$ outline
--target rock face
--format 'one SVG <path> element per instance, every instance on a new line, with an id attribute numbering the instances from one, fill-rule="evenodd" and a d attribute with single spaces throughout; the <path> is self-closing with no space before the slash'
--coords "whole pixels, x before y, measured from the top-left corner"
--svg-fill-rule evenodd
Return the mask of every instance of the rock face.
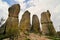
<path id="1" fill-rule="evenodd" d="M 37 33 L 41 32 L 40 27 L 40 23 L 38 18 L 37 15 L 33 15 L 32 20 L 32 26 L 31 30 L 36 33 Z"/>
<path id="2" fill-rule="evenodd" d="M 8 9 L 9 13 L 9 17 L 13 17 L 18 18 L 18 15 L 20 11 L 20 5 L 18 4 L 14 4 L 16 5 L 13 5 Z"/>
<path id="3" fill-rule="evenodd" d="M 56 33 L 55 29 L 54 28 L 53 23 L 50 18 L 51 16 L 50 12 L 49 11 L 48 9 L 47 12 L 43 12 L 41 15 L 41 19 L 42 29 L 42 34 L 47 35 L 55 35 Z"/>
<path id="4" fill-rule="evenodd" d="M 57 32 L 57 37 L 60 37 L 60 31 Z"/>
<path id="5" fill-rule="evenodd" d="M 3 24 L 0 28 L 0 34 L 4 34 L 5 28 L 5 24 Z"/>
<path id="6" fill-rule="evenodd" d="M 30 12 L 26 11 L 22 16 L 22 18 L 20 22 L 20 31 L 25 32 L 30 30 L 30 25 L 31 27 L 30 22 Z"/>
<path id="7" fill-rule="evenodd" d="M 5 24 L 6 24 L 6 34 L 9 36 L 14 36 L 18 35 L 19 31 L 18 30 L 18 24 L 19 20 L 18 19 L 18 15 L 20 11 L 20 5 L 18 4 L 14 4 L 16 5 L 13 5 L 8 9 L 9 13 L 8 19 L 7 20 Z"/>

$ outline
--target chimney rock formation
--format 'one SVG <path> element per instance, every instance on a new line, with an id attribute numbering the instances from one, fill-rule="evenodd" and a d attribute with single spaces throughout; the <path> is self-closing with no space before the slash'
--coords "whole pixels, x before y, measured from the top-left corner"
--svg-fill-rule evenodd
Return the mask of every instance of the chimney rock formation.
<path id="1" fill-rule="evenodd" d="M 31 30 L 36 33 L 40 33 L 41 32 L 40 27 L 40 23 L 37 15 L 33 15 L 32 20 L 32 25 Z"/>
<path id="2" fill-rule="evenodd" d="M 47 35 L 55 35 L 56 33 L 55 29 L 54 28 L 53 24 L 50 18 L 51 16 L 50 12 L 49 11 L 48 9 L 47 12 L 43 12 L 41 15 L 41 19 L 42 29 L 42 34 Z"/>
<path id="3" fill-rule="evenodd" d="M 18 28 L 18 24 L 19 20 L 18 19 L 18 15 L 20 11 L 20 5 L 19 4 L 15 4 L 13 5 L 8 9 L 9 13 L 8 20 L 7 18 L 6 25 L 6 34 L 9 36 L 17 36 L 19 32 Z"/>
<path id="4" fill-rule="evenodd" d="M 30 20 L 30 12 L 26 11 L 25 12 L 22 16 L 22 18 L 20 22 L 20 31 L 25 32 L 31 31 L 30 30 L 30 25 L 31 27 Z"/>

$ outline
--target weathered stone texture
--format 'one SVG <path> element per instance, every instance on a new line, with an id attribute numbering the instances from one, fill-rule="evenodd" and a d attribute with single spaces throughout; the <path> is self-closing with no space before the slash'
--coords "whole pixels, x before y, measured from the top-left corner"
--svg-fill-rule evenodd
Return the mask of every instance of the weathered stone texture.
<path id="1" fill-rule="evenodd" d="M 42 34 L 47 35 L 45 34 L 50 35 L 55 35 L 56 33 L 56 32 L 54 28 L 53 24 L 50 18 L 51 16 L 50 12 L 47 10 L 47 12 L 43 12 L 41 15 L 41 19 L 42 29 Z"/>
<path id="2" fill-rule="evenodd" d="M 6 31 L 9 35 L 9 33 L 12 34 L 10 33 L 15 33 L 15 30 L 17 34 L 18 27 L 18 23 L 19 19 L 18 21 L 18 15 L 20 11 L 20 7 L 19 4 L 16 4 L 12 6 L 9 8 L 9 16 L 6 22 Z"/>
<path id="3" fill-rule="evenodd" d="M 37 15 L 33 15 L 32 20 L 32 24 L 31 31 L 35 32 L 36 33 L 40 33 L 41 32 L 40 27 L 40 23 Z"/>
<path id="4" fill-rule="evenodd" d="M 3 34 L 4 34 L 5 28 L 5 24 L 3 24 L 0 28 L 0 35 Z"/>
<path id="5" fill-rule="evenodd" d="M 18 4 L 14 4 L 16 5 L 13 5 L 8 9 L 9 13 L 8 20 L 7 18 L 5 25 L 6 23 L 6 35 L 11 36 L 17 36 L 19 32 L 18 25 L 19 20 L 18 19 L 18 15 L 20 11 L 20 5 Z"/>
<path id="6" fill-rule="evenodd" d="M 16 5 L 13 5 L 8 9 L 9 13 L 9 17 L 15 17 L 16 18 L 17 17 L 18 19 L 18 15 L 20 11 L 20 5 L 18 4 L 14 4 Z"/>
<path id="7" fill-rule="evenodd" d="M 57 37 L 60 37 L 60 31 L 57 32 Z"/>
<path id="8" fill-rule="evenodd" d="M 26 11 L 22 16 L 22 18 L 20 22 L 20 31 L 25 32 L 30 30 L 30 25 L 31 27 L 30 22 L 30 12 Z"/>

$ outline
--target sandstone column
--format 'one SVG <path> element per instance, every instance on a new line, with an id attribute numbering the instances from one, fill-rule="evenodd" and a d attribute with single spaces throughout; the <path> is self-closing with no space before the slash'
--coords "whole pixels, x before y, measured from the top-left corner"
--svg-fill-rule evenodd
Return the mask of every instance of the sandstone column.
<path id="1" fill-rule="evenodd" d="M 13 37 L 11 36 L 17 36 L 19 32 L 18 28 L 18 24 L 19 20 L 18 19 L 18 15 L 20 11 L 20 5 L 19 4 L 15 4 L 13 5 L 8 9 L 9 13 L 8 20 L 7 18 L 6 25 L 6 35 Z"/>
<path id="2" fill-rule="evenodd" d="M 32 20 L 32 25 L 31 30 L 36 33 L 40 33 L 41 32 L 40 27 L 40 23 L 37 15 L 33 15 Z"/>
<path id="3" fill-rule="evenodd" d="M 53 23 L 50 18 L 51 16 L 50 12 L 49 11 L 48 9 L 47 12 L 43 12 L 41 15 L 41 19 L 42 29 L 42 34 L 47 35 L 55 35 L 56 33 L 55 29 L 54 28 Z"/>
<path id="4" fill-rule="evenodd" d="M 30 12 L 29 11 L 25 11 L 25 12 L 22 16 L 22 18 L 20 22 L 20 27 L 19 25 L 20 28 L 21 33 L 22 32 L 26 32 L 30 30 L 30 25 L 31 27 L 30 22 Z"/>

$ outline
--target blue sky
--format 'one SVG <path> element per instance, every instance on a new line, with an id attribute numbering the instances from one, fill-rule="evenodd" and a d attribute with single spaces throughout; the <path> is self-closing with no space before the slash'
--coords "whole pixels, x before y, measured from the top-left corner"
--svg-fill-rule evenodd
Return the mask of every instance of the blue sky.
<path id="1" fill-rule="evenodd" d="M 8 8 L 14 4 L 18 3 L 19 4 L 20 4 L 22 10 L 20 10 L 19 17 L 20 20 L 22 16 L 25 11 L 28 10 L 31 14 L 31 18 L 33 14 L 34 16 L 34 14 L 38 15 L 39 19 L 41 18 L 41 14 L 43 11 L 50 10 L 51 15 L 51 19 L 53 22 L 54 26 L 57 31 L 59 31 L 60 21 L 60 0 L 0 0 L 0 11 L 1 15 L 0 13 L 0 19 L 2 16 L 7 19 L 8 15 Z M 31 19 L 32 21 L 32 18 Z"/>
<path id="2" fill-rule="evenodd" d="M 12 0 L 3 0 L 1 1 L 6 2 L 10 5 L 12 5 L 16 3 L 16 1 Z"/>
<path id="3" fill-rule="evenodd" d="M 26 3 L 31 0 L 25 0 L 24 3 Z"/>
<path id="4" fill-rule="evenodd" d="M 6 2 L 10 5 L 12 5 L 18 3 L 14 0 L 3 0 L 1 1 Z M 29 6 L 28 1 L 29 1 L 31 0 L 26 0 L 22 2 L 25 3 L 26 3 L 26 7 L 30 7 L 30 4 Z"/>
<path id="5" fill-rule="evenodd" d="M 7 2 L 10 6 L 19 2 L 16 1 L 14 0 L 2 0 L 3 2 Z M 22 2 L 27 4 L 26 5 L 25 9 L 30 7 L 33 6 L 28 3 L 30 0 L 25 0 Z"/>

